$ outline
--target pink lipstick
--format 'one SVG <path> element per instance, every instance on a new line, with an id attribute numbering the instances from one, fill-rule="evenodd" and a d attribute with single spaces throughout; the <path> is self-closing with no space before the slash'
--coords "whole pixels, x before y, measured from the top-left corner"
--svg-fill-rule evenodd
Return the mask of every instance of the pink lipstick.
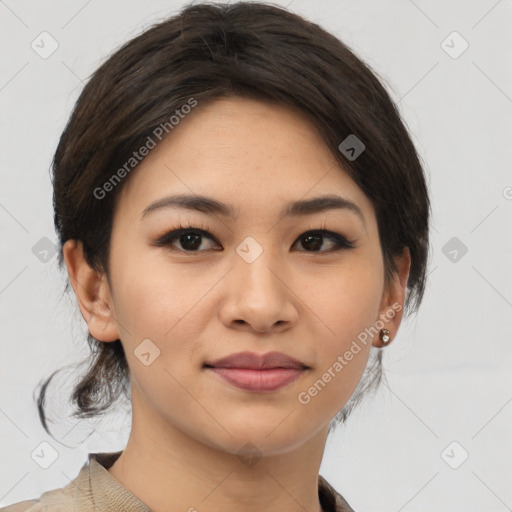
<path id="1" fill-rule="evenodd" d="M 279 352 L 272 352 L 261 355 L 250 352 L 241 352 L 210 362 L 206 362 L 204 367 L 214 372 L 231 384 L 242 389 L 256 392 L 275 391 L 298 379 L 309 367 L 297 360 Z"/>

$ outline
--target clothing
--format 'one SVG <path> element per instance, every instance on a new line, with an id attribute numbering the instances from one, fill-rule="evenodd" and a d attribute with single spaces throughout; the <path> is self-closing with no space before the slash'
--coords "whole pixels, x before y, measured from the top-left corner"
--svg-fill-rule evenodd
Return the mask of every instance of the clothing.
<path id="1" fill-rule="evenodd" d="M 108 453 L 89 453 L 88 460 L 84 465 L 75 479 L 64 487 L 48 491 L 42 494 L 40 498 L 17 503 L 0 509 L 0 512 L 112 512 L 120 511 L 125 512 L 152 512 L 152 510 L 117 481 L 107 470 L 117 459 L 123 451 Z M 354 512 L 341 495 L 335 491 L 323 477 L 319 474 L 319 499 L 324 512 Z"/>

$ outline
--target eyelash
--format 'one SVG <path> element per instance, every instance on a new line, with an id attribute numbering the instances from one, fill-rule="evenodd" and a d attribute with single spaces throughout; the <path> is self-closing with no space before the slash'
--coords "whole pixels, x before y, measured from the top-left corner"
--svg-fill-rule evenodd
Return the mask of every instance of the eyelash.
<path id="1" fill-rule="evenodd" d="M 187 254 L 191 254 L 203 252 L 202 250 L 190 251 L 173 248 L 172 243 L 180 237 L 185 234 L 191 233 L 205 237 L 216 242 L 212 235 L 208 233 L 209 228 L 201 224 L 199 228 L 190 224 L 186 226 L 180 223 L 177 228 L 166 233 L 155 242 L 155 245 L 161 247 L 167 247 L 173 250 L 177 250 Z M 331 240 L 336 244 L 335 248 L 325 251 L 310 251 L 304 250 L 298 252 L 304 252 L 314 254 L 331 253 L 343 250 L 349 250 L 355 248 L 355 242 L 347 240 L 344 236 L 326 229 L 323 225 L 320 229 L 312 230 L 307 231 L 300 236 L 294 244 L 303 238 L 309 235 L 320 235 Z"/>

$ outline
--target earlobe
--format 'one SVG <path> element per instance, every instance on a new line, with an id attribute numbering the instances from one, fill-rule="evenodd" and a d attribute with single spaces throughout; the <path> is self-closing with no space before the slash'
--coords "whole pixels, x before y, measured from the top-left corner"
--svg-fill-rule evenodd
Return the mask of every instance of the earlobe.
<path id="1" fill-rule="evenodd" d="M 379 318 L 380 322 L 386 324 L 380 329 L 379 334 L 374 340 L 373 346 L 382 347 L 389 345 L 396 335 L 403 316 L 403 311 L 411 262 L 410 252 L 407 246 L 401 255 L 395 258 L 397 270 L 392 281 L 386 288 L 379 313 Z"/>
<path id="2" fill-rule="evenodd" d="M 82 240 L 67 240 L 63 246 L 63 254 L 71 285 L 72 285 L 83 317 L 92 336 L 101 341 L 115 341 L 120 338 L 115 320 L 109 287 L 105 274 L 92 269 L 84 257 Z"/>

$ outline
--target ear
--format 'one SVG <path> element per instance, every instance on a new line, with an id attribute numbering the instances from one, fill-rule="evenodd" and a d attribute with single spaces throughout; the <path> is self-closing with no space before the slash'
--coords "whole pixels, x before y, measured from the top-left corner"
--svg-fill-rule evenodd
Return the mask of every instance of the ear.
<path id="1" fill-rule="evenodd" d="M 389 330 L 390 341 L 383 343 L 378 334 L 374 339 L 373 345 L 377 347 L 382 347 L 387 346 L 396 335 L 403 316 L 403 311 L 411 262 L 410 252 L 407 246 L 399 257 L 395 257 L 395 262 L 397 269 L 392 281 L 385 286 L 378 319 L 385 324 L 383 328 Z"/>
<path id="2" fill-rule="evenodd" d="M 93 337 L 101 341 L 116 341 L 120 338 L 116 323 L 109 285 L 105 273 L 99 273 L 91 268 L 84 257 L 82 240 L 67 240 L 63 246 L 63 254 L 69 277 L 75 293 L 82 315 L 88 326 L 89 331 Z"/>

